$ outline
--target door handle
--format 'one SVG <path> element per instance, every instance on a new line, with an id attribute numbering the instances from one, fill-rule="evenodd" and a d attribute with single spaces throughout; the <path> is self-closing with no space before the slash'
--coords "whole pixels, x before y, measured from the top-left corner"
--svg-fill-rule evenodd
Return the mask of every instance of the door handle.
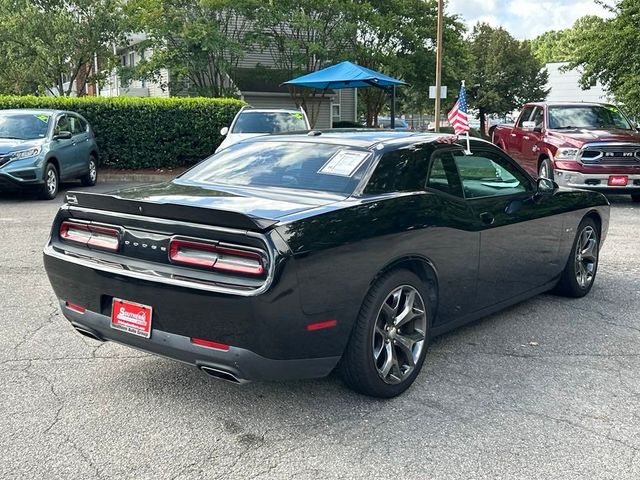
<path id="1" fill-rule="evenodd" d="M 524 136 L 523 137 L 524 140 L 529 140 L 530 138 L 530 137 L 526 135 Z"/>
<path id="2" fill-rule="evenodd" d="M 510 136 L 515 137 L 516 137 L 516 134 L 515 133 L 511 133 Z"/>
<path id="3" fill-rule="evenodd" d="M 480 216 L 481 220 L 487 225 L 491 225 L 495 222 L 495 217 L 489 212 L 484 212 L 480 214 Z"/>

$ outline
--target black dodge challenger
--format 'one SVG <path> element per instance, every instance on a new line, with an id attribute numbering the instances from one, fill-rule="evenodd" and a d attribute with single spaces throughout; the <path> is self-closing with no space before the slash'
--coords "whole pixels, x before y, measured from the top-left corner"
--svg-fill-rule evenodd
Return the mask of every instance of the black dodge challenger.
<path id="1" fill-rule="evenodd" d="M 338 367 L 347 384 L 361 393 L 382 397 L 397 396 L 412 384 L 422 367 L 430 338 L 550 289 L 577 298 L 590 291 L 597 272 L 599 251 L 608 229 L 609 203 L 600 193 L 560 189 L 549 179 L 533 179 L 502 151 L 485 141 L 473 140 L 470 153 L 452 136 L 404 132 L 350 131 L 260 137 L 241 143 L 210 157 L 169 183 L 123 189 L 109 194 L 70 192 L 56 217 L 44 254 L 45 268 L 65 315 L 77 331 L 96 340 L 113 341 L 195 365 L 210 375 L 235 382 L 320 377 Z"/>

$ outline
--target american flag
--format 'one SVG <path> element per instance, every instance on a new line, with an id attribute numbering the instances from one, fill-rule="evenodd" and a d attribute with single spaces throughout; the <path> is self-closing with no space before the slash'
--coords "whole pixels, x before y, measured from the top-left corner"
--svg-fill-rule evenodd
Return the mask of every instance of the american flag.
<path id="1" fill-rule="evenodd" d="M 448 113 L 448 119 L 456 134 L 460 134 L 469 132 L 469 127 L 467 111 L 467 106 L 465 94 L 464 82 L 461 86 L 459 96 L 452 109 Z"/>

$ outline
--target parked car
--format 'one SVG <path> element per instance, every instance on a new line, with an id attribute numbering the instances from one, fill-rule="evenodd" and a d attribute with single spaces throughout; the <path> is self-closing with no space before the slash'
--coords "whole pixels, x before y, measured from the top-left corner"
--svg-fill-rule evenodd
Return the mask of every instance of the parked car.
<path id="1" fill-rule="evenodd" d="M 514 127 L 503 125 L 496 127 L 493 133 L 493 142 L 507 152 L 531 174 L 552 179 L 562 186 L 585 188 L 606 193 L 630 194 L 634 202 L 640 202 L 640 132 L 615 105 L 592 103 L 533 103 L 525 105 Z"/>
<path id="2" fill-rule="evenodd" d="M 502 151 L 488 142 L 471 139 L 472 156 L 464 153 L 465 144 L 452 136 L 369 130 L 258 137 L 235 145 L 209 158 L 171 182 L 125 189 L 106 195 L 71 191 L 56 217 L 44 253 L 44 266 L 64 314 L 79 333 L 100 341 L 113 341 L 192 364 L 210 375 L 235 382 L 320 377 L 338 367 L 349 386 L 370 396 L 391 397 L 400 394 L 415 380 L 423 363 L 430 338 L 551 289 L 575 298 L 588 294 L 597 274 L 599 252 L 609 224 L 609 203 L 599 192 L 560 190 L 549 178 L 535 180 Z"/>
<path id="3" fill-rule="evenodd" d="M 406 131 L 411 130 L 411 128 L 407 121 L 401 118 L 395 117 L 395 125 L 394 129 L 397 130 Z M 379 128 L 387 129 L 391 128 L 391 117 L 378 116 L 378 122 Z"/>
<path id="4" fill-rule="evenodd" d="M 78 113 L 54 110 L 0 110 L 0 191 L 24 188 L 37 188 L 42 199 L 54 199 L 58 193 L 60 181 L 78 179 L 86 186 L 94 186 L 97 181 L 98 149 L 93 132 L 88 122 Z"/>
<path id="5" fill-rule="evenodd" d="M 220 132 L 225 138 L 218 148 L 216 149 L 216 153 L 243 140 L 257 136 L 290 132 L 311 130 L 310 124 L 304 109 L 258 109 L 248 106 L 244 106 L 236 115 L 230 127 L 223 127 Z"/>

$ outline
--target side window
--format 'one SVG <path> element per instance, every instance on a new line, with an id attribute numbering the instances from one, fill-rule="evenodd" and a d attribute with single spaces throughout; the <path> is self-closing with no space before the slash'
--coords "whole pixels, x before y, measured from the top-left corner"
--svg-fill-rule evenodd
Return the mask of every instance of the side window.
<path id="1" fill-rule="evenodd" d="M 516 125 L 516 127 L 517 127 L 521 128 L 523 123 L 523 122 L 528 121 L 530 117 L 534 107 L 530 106 L 524 108 L 520 116 Z"/>
<path id="2" fill-rule="evenodd" d="M 70 128 L 69 120 L 67 115 L 63 115 L 58 118 L 54 131 L 54 134 L 59 134 L 60 132 L 67 131 L 71 132 L 71 126 Z"/>
<path id="3" fill-rule="evenodd" d="M 463 197 L 462 186 L 452 157 L 450 153 L 443 153 L 445 154 L 434 155 L 426 184 L 427 188 L 435 189 L 454 196 Z"/>
<path id="4" fill-rule="evenodd" d="M 530 120 L 535 122 L 535 128 L 538 129 L 542 129 L 544 125 L 543 126 L 544 120 L 543 122 L 544 116 L 544 112 L 543 108 L 539 107 L 536 107 L 534 112 L 530 119 Z"/>
<path id="5" fill-rule="evenodd" d="M 84 123 L 79 117 L 71 116 L 69 116 L 69 120 L 71 129 L 71 132 L 75 135 L 85 133 L 86 129 L 87 128 L 83 125 Z"/>
<path id="6" fill-rule="evenodd" d="M 365 190 L 365 193 L 377 194 L 382 193 L 400 192 L 419 191 L 424 189 L 431 149 L 423 146 L 414 146 L 385 153 L 378 163 L 371 177 Z"/>
<path id="7" fill-rule="evenodd" d="M 459 152 L 454 152 L 454 160 L 462 183 L 465 199 L 509 195 L 534 191 L 533 185 L 530 179 L 513 165 L 511 161 L 495 152 L 485 151 L 479 151 L 469 155 Z"/>

